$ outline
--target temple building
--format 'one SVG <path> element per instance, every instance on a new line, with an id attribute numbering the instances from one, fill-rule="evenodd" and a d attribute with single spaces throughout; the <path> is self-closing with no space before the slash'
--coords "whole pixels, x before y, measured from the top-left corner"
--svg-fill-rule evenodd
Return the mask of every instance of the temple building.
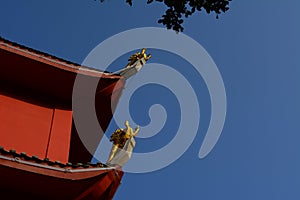
<path id="1" fill-rule="evenodd" d="M 101 77 L 95 92 L 95 107 L 97 118 L 104 132 L 111 120 L 126 81 L 126 76 L 122 74 L 104 72 L 79 65 L 15 43 L 2 38 L 0 38 L 0 157 L 0 194 L 3 199 L 105 199 L 112 199 L 122 179 L 123 171 L 118 165 L 108 165 L 101 163 L 90 163 L 94 152 L 90 152 L 81 141 L 73 119 L 72 98 L 73 87 L 76 76 L 80 75 L 88 82 L 93 82 Z M 92 137 L 93 145 L 98 146 L 102 136 L 95 137 L 86 130 L 87 137 Z"/>

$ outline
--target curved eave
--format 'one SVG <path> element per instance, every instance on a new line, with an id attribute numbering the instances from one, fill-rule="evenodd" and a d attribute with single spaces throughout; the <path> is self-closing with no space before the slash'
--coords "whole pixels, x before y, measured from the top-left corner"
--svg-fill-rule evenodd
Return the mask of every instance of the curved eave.
<path id="1" fill-rule="evenodd" d="M 57 103 L 70 106 L 72 101 L 72 93 L 75 79 L 79 75 L 84 79 L 87 84 L 93 84 L 101 78 L 101 80 L 98 84 L 95 93 L 98 93 L 110 85 L 116 85 L 117 82 L 121 82 L 121 84 L 117 84 L 121 90 L 125 82 L 120 75 L 104 72 L 74 64 L 60 59 L 27 49 L 23 47 L 0 40 L 0 66 L 1 68 L 0 79 L 2 83 L 2 90 L 9 88 L 10 91 L 13 88 L 21 93 L 23 92 L 27 94 L 31 93 L 30 98 L 34 95 L 37 99 L 40 98 L 46 101 L 50 98 L 57 100 Z M 118 91 L 117 87 L 114 91 Z"/>
<path id="2" fill-rule="evenodd" d="M 44 162 L 38 163 L 31 161 L 26 161 L 19 157 L 4 156 L 0 154 L 0 176 L 3 181 L 0 182 L 0 191 L 1 197 L 11 198 L 34 199 L 104 199 L 111 199 L 120 183 L 123 173 L 123 172 L 118 169 L 111 167 L 93 167 L 85 168 L 81 167 L 77 168 L 68 167 L 50 166 Z"/>
<path id="3" fill-rule="evenodd" d="M 28 173 L 34 173 L 40 176 L 47 176 L 62 179 L 77 180 L 81 180 L 95 177 L 95 176 L 112 171 L 117 171 L 116 178 L 118 178 L 118 173 L 120 170 L 115 167 L 78 167 L 67 166 L 62 167 L 58 164 L 48 165 L 47 162 L 38 162 L 22 160 L 21 158 L 17 157 L 9 157 L 0 155 L 0 168 L 6 167 L 11 168 L 14 170 L 20 170 L 25 171 Z"/>
<path id="4" fill-rule="evenodd" d="M 101 76 L 105 78 L 110 77 L 114 74 L 106 72 L 80 65 L 57 57 L 35 50 L 13 42 L 11 42 L 0 37 L 0 48 L 9 52 L 12 52 L 19 55 L 24 56 L 33 60 L 36 60 L 43 63 L 48 64 L 61 69 L 91 76 L 95 76 L 97 77 Z"/>

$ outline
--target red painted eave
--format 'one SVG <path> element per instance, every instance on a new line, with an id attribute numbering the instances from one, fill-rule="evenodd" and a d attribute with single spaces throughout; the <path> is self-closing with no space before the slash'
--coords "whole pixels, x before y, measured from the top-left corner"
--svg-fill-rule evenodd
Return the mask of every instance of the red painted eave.
<path id="1" fill-rule="evenodd" d="M 71 106 L 73 87 L 76 78 L 79 74 L 86 84 L 93 84 L 101 79 L 97 86 L 96 94 L 112 84 L 114 85 L 118 82 L 121 83 L 116 85 L 121 87 L 119 88 L 115 88 L 114 92 L 122 89 L 126 81 L 119 75 L 100 71 L 95 69 L 89 68 L 54 57 L 16 44 L 0 38 L 0 61 L 1 71 L 0 76 L 1 84 L 0 89 L 16 88 L 20 92 L 19 88 L 26 91 L 26 94 L 32 93 L 41 97 L 45 96 L 44 100 L 51 98 L 60 103 Z"/>
<path id="2" fill-rule="evenodd" d="M 19 154 L 13 151 L 7 151 L 0 147 L 0 176 L 2 181 L 0 183 L 0 194 L 3 199 L 75 199 L 87 199 L 91 200 L 102 199 L 111 199 L 119 185 L 123 175 L 123 171 L 113 167 L 109 167 L 102 164 L 83 164 L 79 163 L 75 164 L 63 164 L 39 159 L 34 157 L 30 157 L 24 154 Z"/>

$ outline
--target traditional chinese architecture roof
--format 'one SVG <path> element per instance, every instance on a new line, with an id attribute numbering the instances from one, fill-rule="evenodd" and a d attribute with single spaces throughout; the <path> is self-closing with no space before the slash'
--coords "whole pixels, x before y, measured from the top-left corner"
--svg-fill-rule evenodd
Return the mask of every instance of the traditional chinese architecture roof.
<path id="1" fill-rule="evenodd" d="M 0 196 L 9 199 L 111 199 L 121 181 L 123 172 L 114 167 L 109 167 L 101 163 L 90 163 L 93 153 L 96 149 L 103 135 L 87 130 L 83 131 L 87 138 L 91 138 L 91 146 L 95 148 L 87 150 L 80 137 L 73 118 L 74 112 L 72 104 L 74 82 L 79 75 L 85 83 L 81 99 L 85 100 L 84 91 L 89 90 L 89 86 L 96 83 L 95 96 L 95 110 L 98 121 L 103 131 L 105 131 L 111 119 L 125 83 L 125 79 L 120 75 L 101 71 L 76 64 L 1 38 L 0 39 L 0 122 Z"/>
<path id="2" fill-rule="evenodd" d="M 48 159 L 41 159 L 36 156 L 28 156 L 25 152 L 18 153 L 14 150 L 7 150 L 0 146 L 0 176 L 2 181 L 0 183 L 0 194 L 2 198 L 7 199 L 89 199 L 112 199 L 113 196 L 121 180 L 123 173 L 121 170 L 114 167 L 110 167 L 100 163 L 62 163 L 58 161 L 51 161 Z"/>
<path id="3" fill-rule="evenodd" d="M 105 168 L 109 168 L 109 166 L 100 162 L 94 163 L 90 162 L 82 163 L 70 163 L 72 162 L 63 163 L 58 160 L 51 160 L 47 158 L 42 159 L 35 155 L 31 156 L 24 152 L 19 153 L 15 150 L 13 149 L 7 150 L 1 146 L 0 147 L 0 153 L 1 157 L 0 158 L 3 159 L 14 161 L 22 163 L 23 161 L 28 164 L 29 162 L 33 163 L 37 163 L 46 166 L 55 166 L 57 169 L 60 168 L 60 172 L 63 169 L 67 170 L 65 171 L 70 171 L 70 169 L 75 168 L 73 169 L 80 168 L 92 168 L 96 167 Z"/>
<path id="4" fill-rule="evenodd" d="M 0 62 L 2 70 L 0 74 L 1 82 L 6 81 L 25 88 L 29 87 L 36 92 L 42 92 L 47 93 L 47 97 L 53 95 L 65 103 L 65 106 L 71 105 L 71 98 L 74 81 L 77 75 L 82 75 L 89 78 L 91 80 L 100 78 L 108 82 L 106 85 L 101 85 L 102 88 L 96 88 L 98 89 L 102 89 L 110 83 L 123 78 L 119 75 L 106 72 L 84 66 L 41 52 L 7 40 L 0 37 L 0 44 L 1 58 Z M 17 84 L 22 83 L 21 86 Z"/>
<path id="5" fill-rule="evenodd" d="M 73 112 L 72 107 L 73 88 L 76 77 L 80 76 L 84 86 L 83 90 L 90 90 L 89 85 L 98 82 L 95 94 L 95 108 L 97 117 L 103 131 L 105 131 L 111 119 L 114 110 L 120 97 L 125 81 L 123 77 L 119 75 L 105 72 L 89 68 L 37 51 L 4 39 L 0 37 L 0 64 L 1 68 L 0 79 L 0 95 L 5 96 L 7 102 L 11 100 L 9 98 L 46 108 L 55 109 L 62 112 L 67 111 Z M 72 140 L 70 144 L 69 160 L 73 162 L 88 162 L 92 157 L 91 153 L 86 150 L 79 138 L 76 128 L 72 122 L 71 135 Z M 94 142 L 94 152 L 101 138 L 100 134 L 90 136 Z M 12 146 L 6 146 L 15 150 L 19 151 L 18 147 Z M 72 121 L 72 113 L 70 113 L 71 119 Z M 66 113 L 60 115 L 69 115 Z M 16 102 L 11 105 L 15 106 Z M 88 130 L 85 134 L 89 134 Z M 99 81 L 99 76 L 102 79 Z M 5 143 L 0 145 L 5 146 Z"/>
<path id="6" fill-rule="evenodd" d="M 28 47 L 6 39 L 0 36 L 0 40 L 1 44 L 5 46 L 14 47 L 17 49 L 22 50 L 38 55 L 43 56 L 44 59 L 47 58 L 52 61 L 56 61 L 62 63 L 63 63 L 69 66 L 73 66 L 75 68 L 83 68 L 87 70 L 99 72 L 103 72 L 109 74 L 111 73 L 109 72 L 103 71 L 86 66 L 83 66 L 77 63 L 61 58 L 58 57 L 41 51 Z"/>

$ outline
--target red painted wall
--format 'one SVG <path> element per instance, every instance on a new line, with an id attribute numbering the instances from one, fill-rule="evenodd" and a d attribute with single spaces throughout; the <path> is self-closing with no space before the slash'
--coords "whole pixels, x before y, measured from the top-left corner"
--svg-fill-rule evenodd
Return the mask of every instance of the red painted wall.
<path id="1" fill-rule="evenodd" d="M 58 160 L 61 162 L 67 162 L 68 160 L 69 145 L 71 133 L 72 117 L 72 111 L 44 107 L 19 100 L 0 94 L 0 145 L 7 149 L 14 149 L 18 152 L 25 152 L 30 155 L 35 155 L 41 158 L 48 158 L 53 161 Z"/>

